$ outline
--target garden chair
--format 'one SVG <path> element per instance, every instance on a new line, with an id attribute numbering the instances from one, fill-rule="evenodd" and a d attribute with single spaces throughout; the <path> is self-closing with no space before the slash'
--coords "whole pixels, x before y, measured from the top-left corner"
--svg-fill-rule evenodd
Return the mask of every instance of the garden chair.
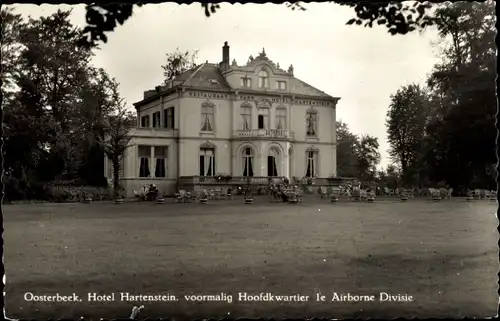
<path id="1" fill-rule="evenodd" d="M 440 200 L 441 198 L 440 190 L 438 189 L 433 188 L 429 188 L 429 191 L 431 200 Z"/>
<path id="2" fill-rule="evenodd" d="M 211 190 L 208 190 L 208 199 L 213 200 L 215 199 L 215 191 L 213 189 L 209 189 Z"/>
<path id="3" fill-rule="evenodd" d="M 323 186 L 322 185 L 319 189 L 319 194 L 321 199 L 327 198 L 327 191 L 325 187 Z"/>
<path id="4" fill-rule="evenodd" d="M 183 202 L 184 202 L 184 199 L 186 195 L 186 191 L 184 190 L 179 190 L 179 192 L 175 194 L 175 197 L 178 203 Z"/>
<path id="5" fill-rule="evenodd" d="M 219 200 L 223 198 L 223 193 L 222 189 L 218 188 L 214 190 L 214 199 Z"/>

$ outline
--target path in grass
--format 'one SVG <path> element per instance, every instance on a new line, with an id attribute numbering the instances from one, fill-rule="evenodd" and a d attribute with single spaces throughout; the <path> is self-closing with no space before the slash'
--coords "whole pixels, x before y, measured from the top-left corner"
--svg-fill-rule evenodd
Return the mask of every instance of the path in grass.
<path id="1" fill-rule="evenodd" d="M 4 207 L 5 262 L 7 281 L 6 309 L 8 317 L 25 318 L 128 317 L 132 307 L 140 302 L 119 302 L 119 293 L 142 294 L 174 294 L 180 302 L 146 303 L 141 317 L 283 317 L 319 317 L 323 316 L 350 317 L 434 317 L 492 316 L 496 314 L 498 300 L 497 289 L 498 261 L 496 203 L 486 201 L 468 202 L 455 200 L 436 203 L 418 200 L 406 202 L 378 201 L 374 204 L 346 202 L 335 204 L 313 198 L 299 205 L 272 203 L 263 197 L 253 205 L 244 205 L 239 201 L 213 202 L 204 206 L 199 204 L 170 204 L 160 205 L 141 203 L 117 205 L 107 203 L 15 205 Z M 238 292 L 285 294 L 299 294 L 313 298 L 317 292 L 327 296 L 327 302 L 280 303 L 274 302 L 245 303 L 237 302 Z M 378 297 L 379 292 L 413 295 L 414 302 L 331 302 L 332 292 L 374 295 Z M 52 295 L 77 293 L 84 301 L 79 303 L 36 303 L 23 301 L 25 292 Z M 189 294 L 213 294 L 222 292 L 233 295 L 233 303 L 188 303 L 182 297 Z M 87 302 L 88 292 L 116 293 L 117 302 Z"/>

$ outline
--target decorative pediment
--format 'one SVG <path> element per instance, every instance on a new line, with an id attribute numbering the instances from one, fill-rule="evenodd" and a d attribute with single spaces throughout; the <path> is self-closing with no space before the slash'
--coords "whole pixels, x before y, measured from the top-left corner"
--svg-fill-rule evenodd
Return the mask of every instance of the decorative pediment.
<path id="1" fill-rule="evenodd" d="M 287 73 L 282 69 L 280 67 L 278 62 L 278 64 L 272 61 L 267 55 L 264 48 L 263 48 L 262 52 L 260 52 L 254 59 L 251 55 L 245 67 L 253 67 L 251 68 L 257 67 L 260 65 L 266 65 L 272 69 L 273 73 Z"/>
<path id="2" fill-rule="evenodd" d="M 317 148 L 313 145 L 309 147 L 306 149 L 306 152 L 319 152 L 319 149 Z"/>
<path id="3" fill-rule="evenodd" d="M 212 142 L 208 141 L 204 142 L 200 145 L 200 148 L 210 149 L 214 149 L 216 146 Z"/>
<path id="4" fill-rule="evenodd" d="M 267 98 L 263 98 L 258 101 L 257 102 L 257 108 L 271 108 L 272 104 L 271 100 Z"/>
<path id="5" fill-rule="evenodd" d="M 202 103 L 202 107 L 215 107 L 215 103 L 211 102 L 213 101 L 207 100 Z"/>

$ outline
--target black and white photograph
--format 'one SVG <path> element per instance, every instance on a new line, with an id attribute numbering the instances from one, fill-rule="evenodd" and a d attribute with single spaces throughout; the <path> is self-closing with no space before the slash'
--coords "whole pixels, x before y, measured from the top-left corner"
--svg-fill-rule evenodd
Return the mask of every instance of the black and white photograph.
<path id="1" fill-rule="evenodd" d="M 498 315 L 499 231 L 497 185 L 497 63 L 495 1 L 446 2 L 405 1 L 242 3 L 215 2 L 95 3 L 9 3 L 1 6 L 2 166 L 5 318 L 12 319 L 80 319 L 84 320 L 131 319 L 205 320 L 210 319 L 365 318 L 492 318 Z"/>

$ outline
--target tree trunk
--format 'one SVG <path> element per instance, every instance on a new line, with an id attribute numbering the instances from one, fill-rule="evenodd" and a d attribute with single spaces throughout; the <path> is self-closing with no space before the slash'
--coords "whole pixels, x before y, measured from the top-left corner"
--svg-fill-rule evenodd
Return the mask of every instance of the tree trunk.
<path id="1" fill-rule="evenodd" d="M 116 199 L 122 195 L 119 195 L 119 179 L 120 163 L 119 159 L 114 159 L 112 160 L 113 168 L 113 185 L 114 195 Z"/>

